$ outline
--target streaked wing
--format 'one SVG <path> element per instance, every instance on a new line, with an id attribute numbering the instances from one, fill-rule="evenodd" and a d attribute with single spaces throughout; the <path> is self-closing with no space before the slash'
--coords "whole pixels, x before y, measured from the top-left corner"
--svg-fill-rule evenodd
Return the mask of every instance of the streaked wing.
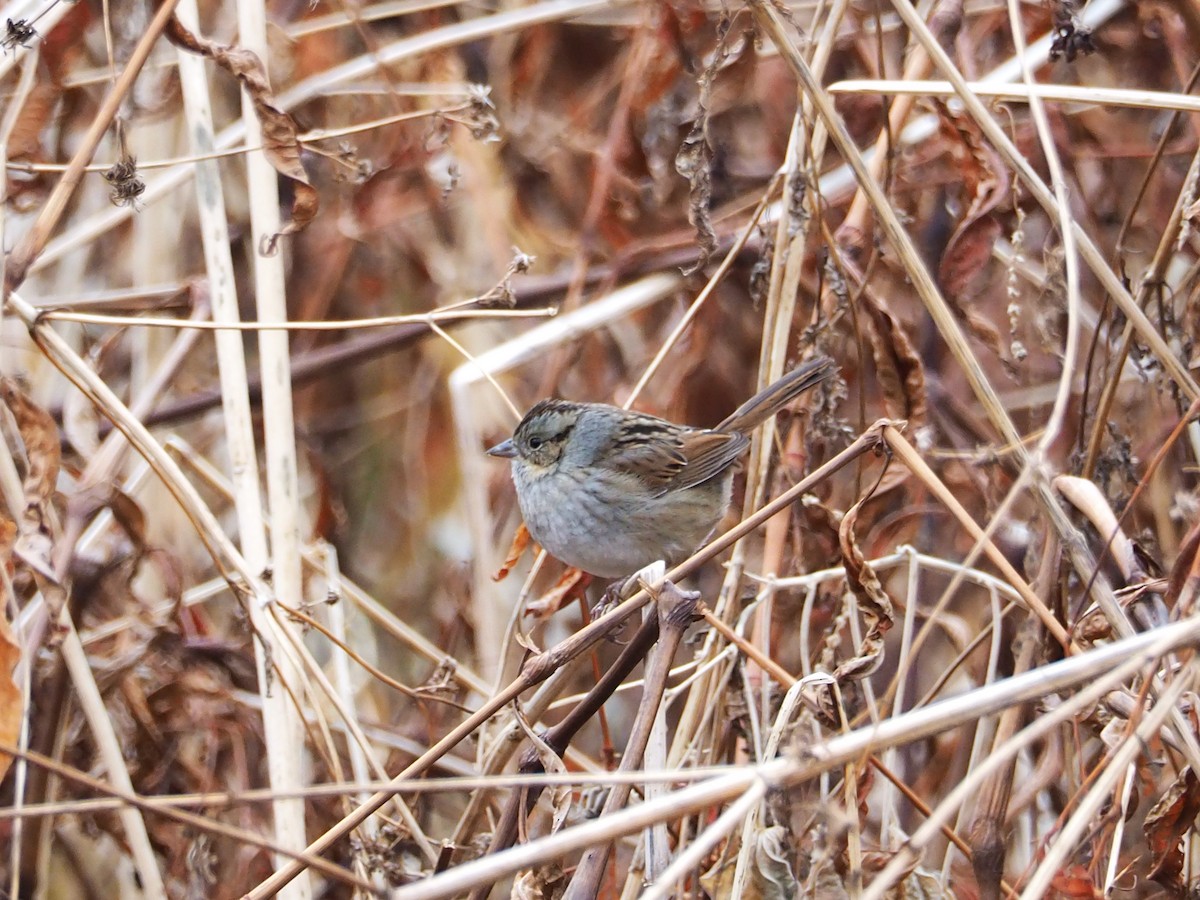
<path id="1" fill-rule="evenodd" d="M 651 416 L 640 416 L 627 422 L 605 456 L 606 465 L 615 470 L 636 478 L 642 482 L 657 496 L 673 491 L 686 489 L 703 483 L 725 471 L 746 449 L 750 440 L 743 434 L 684 428 Z"/>
<path id="2" fill-rule="evenodd" d="M 680 429 L 662 420 L 649 416 L 640 416 L 627 422 L 605 456 L 605 464 L 615 470 L 636 478 L 657 494 L 665 493 L 688 464 Z"/>
<path id="3" fill-rule="evenodd" d="M 695 486 L 721 474 L 746 450 L 750 440 L 745 434 L 698 430 L 687 432 L 683 438 L 683 452 L 686 459 L 686 465 L 670 486 L 670 490 L 681 490 Z"/>

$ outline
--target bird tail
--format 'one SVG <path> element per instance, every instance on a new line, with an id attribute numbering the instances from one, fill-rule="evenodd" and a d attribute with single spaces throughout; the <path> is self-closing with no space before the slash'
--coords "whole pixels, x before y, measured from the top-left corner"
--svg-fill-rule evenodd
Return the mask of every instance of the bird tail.
<path id="1" fill-rule="evenodd" d="M 820 356 L 807 361 L 782 377 L 745 402 L 713 430 L 748 433 L 775 414 L 786 404 L 800 394 L 832 376 L 838 371 L 837 365 L 830 357 Z"/>

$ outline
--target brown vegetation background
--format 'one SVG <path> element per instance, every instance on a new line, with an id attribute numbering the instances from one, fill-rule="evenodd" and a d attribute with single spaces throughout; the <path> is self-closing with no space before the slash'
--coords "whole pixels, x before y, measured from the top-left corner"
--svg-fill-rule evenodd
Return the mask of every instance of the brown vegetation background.
<path id="1" fill-rule="evenodd" d="M 0 329 L 0 557 L 5 615 L 0 617 L 0 893 L 24 897 L 449 896 L 590 897 L 1148 897 L 1189 895 L 1197 877 L 1197 464 L 1198 176 L 1200 7 L 1192 0 L 718 3 L 552 0 L 509 6 L 416 0 L 358 3 L 12 0 L 0 64 L 4 303 Z M 504 559 L 519 522 L 506 466 L 482 454 L 544 395 L 627 404 L 679 421 L 711 426 L 758 388 L 815 353 L 834 357 L 840 378 L 798 402 L 751 448 L 720 534 L 769 507 L 770 519 L 674 574 L 687 592 L 640 593 L 593 624 L 582 584 L 553 560 Z"/>

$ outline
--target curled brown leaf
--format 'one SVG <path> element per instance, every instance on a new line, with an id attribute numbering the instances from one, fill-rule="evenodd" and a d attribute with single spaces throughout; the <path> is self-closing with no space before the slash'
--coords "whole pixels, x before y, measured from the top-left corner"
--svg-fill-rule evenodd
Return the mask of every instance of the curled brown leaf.
<path id="1" fill-rule="evenodd" d="M 1177 888 L 1181 894 L 1186 892 L 1180 878 L 1184 863 L 1181 841 L 1200 812 L 1200 782 L 1190 767 L 1186 766 L 1146 816 L 1144 830 L 1151 859 L 1150 879 L 1169 889 Z"/>
<path id="2" fill-rule="evenodd" d="M 493 580 L 498 582 L 505 579 L 532 542 L 529 531 L 522 522 L 515 531 L 508 551 L 500 567 L 492 576 Z"/>
<path id="3" fill-rule="evenodd" d="M 28 467 L 24 481 L 25 501 L 27 505 L 41 505 L 49 502 L 55 490 L 61 463 L 61 450 L 58 429 L 50 414 L 32 401 L 13 378 L 0 378 L 0 397 L 11 411 L 26 451 Z"/>
<path id="4" fill-rule="evenodd" d="M 877 670 L 883 659 L 883 638 L 893 624 L 893 605 L 874 571 L 865 559 L 854 533 L 854 529 L 862 504 L 873 494 L 868 494 L 858 501 L 843 517 L 839 530 L 839 542 L 847 581 L 869 623 L 857 656 L 841 664 L 835 672 L 837 681 L 862 679 Z"/>
<path id="5" fill-rule="evenodd" d="M 993 213 L 1010 190 L 1010 180 L 1006 168 L 999 156 L 986 142 L 978 125 L 966 116 L 955 114 L 944 104 L 937 104 L 941 138 L 947 144 L 962 180 L 961 200 L 965 209 L 942 255 L 938 270 L 938 279 L 949 303 L 974 337 L 1003 359 L 1006 355 L 999 331 L 984 318 L 971 309 L 969 303 L 991 258 L 993 246 L 1002 229 Z"/>
<path id="6" fill-rule="evenodd" d="M 301 148 L 296 123 L 292 117 L 274 104 L 274 98 L 264 65 L 256 54 L 243 48 L 213 42 L 191 33 L 173 16 L 165 31 L 169 40 L 183 49 L 210 59 L 238 79 L 250 97 L 261 127 L 264 153 L 271 164 L 279 173 L 292 181 L 294 194 L 290 222 L 279 232 L 268 239 L 262 251 L 265 256 L 276 253 L 279 238 L 302 231 L 315 217 L 319 207 L 318 194 L 308 178 L 300 159 Z"/>
<path id="7" fill-rule="evenodd" d="M 887 413 L 891 418 L 905 420 L 914 431 L 924 425 L 928 416 L 928 401 L 924 365 L 916 348 L 900 321 L 891 313 L 886 302 L 869 289 L 862 292 L 864 302 L 859 307 L 867 313 L 869 338 L 878 381 L 881 388 Z"/>

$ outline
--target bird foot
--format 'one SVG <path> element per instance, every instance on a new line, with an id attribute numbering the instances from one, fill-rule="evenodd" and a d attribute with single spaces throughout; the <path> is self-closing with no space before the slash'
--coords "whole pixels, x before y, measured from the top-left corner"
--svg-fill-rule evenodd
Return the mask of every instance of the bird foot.
<path id="1" fill-rule="evenodd" d="M 617 579 L 608 585 L 599 601 L 591 610 L 592 619 L 598 618 L 625 600 L 629 599 L 640 589 L 647 589 L 661 582 L 665 576 L 666 566 L 665 561 L 659 560 L 652 563 L 623 579 Z"/>

